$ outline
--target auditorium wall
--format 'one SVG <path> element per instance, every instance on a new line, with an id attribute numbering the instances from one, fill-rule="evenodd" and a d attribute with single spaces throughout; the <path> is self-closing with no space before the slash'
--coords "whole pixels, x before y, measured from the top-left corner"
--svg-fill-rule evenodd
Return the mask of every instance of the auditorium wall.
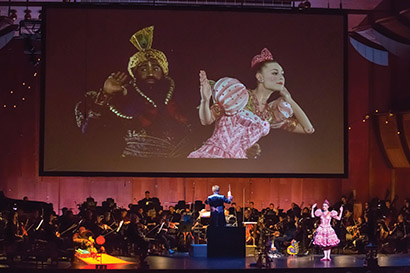
<path id="1" fill-rule="evenodd" d="M 391 189 L 393 194 L 398 193 L 400 197 L 399 204 L 401 206 L 403 198 L 410 195 L 410 191 L 406 184 L 410 175 L 410 170 L 391 170 L 386 163 L 371 118 L 363 123 L 363 117 L 368 113 L 373 113 L 377 110 L 386 112 L 394 108 L 391 103 L 397 91 L 392 91 L 392 79 L 400 78 L 399 70 L 389 67 L 382 67 L 371 63 L 362 58 L 349 44 L 348 53 L 348 119 L 350 128 L 349 133 L 349 177 L 345 179 L 289 178 L 161 178 L 115 177 L 42 177 L 38 175 L 39 165 L 40 75 L 34 76 L 35 71 L 40 71 L 38 66 L 34 66 L 29 55 L 24 54 L 24 40 L 14 40 L 0 51 L 0 107 L 0 188 L 7 197 L 21 199 L 26 196 L 31 200 L 43 201 L 53 203 L 57 214 L 64 207 L 75 209 L 90 195 L 100 204 L 108 197 L 113 197 L 119 206 L 125 207 L 142 199 L 146 190 L 150 190 L 152 196 L 159 197 L 165 207 L 182 200 L 189 202 L 206 199 L 213 184 L 219 184 L 223 193 L 227 191 L 230 184 L 236 203 L 254 201 L 257 208 L 267 207 L 271 201 L 282 208 L 288 208 L 291 202 L 307 205 L 316 202 L 321 202 L 326 198 L 333 202 L 337 202 L 341 195 L 353 192 L 357 202 L 363 202 L 373 197 L 383 198 L 386 190 Z M 406 96 L 400 93 L 401 99 Z M 27 90 L 27 83 L 31 88 Z"/>

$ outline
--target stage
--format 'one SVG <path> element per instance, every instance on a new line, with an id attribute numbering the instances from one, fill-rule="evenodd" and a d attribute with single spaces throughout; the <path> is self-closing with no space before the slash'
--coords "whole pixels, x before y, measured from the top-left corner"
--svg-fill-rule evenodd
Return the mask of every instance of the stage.
<path id="1" fill-rule="evenodd" d="M 65 272 L 69 273 L 74 272 L 134 272 L 136 271 L 143 272 L 234 272 L 275 270 L 275 272 L 349 272 L 410 272 L 410 255 L 406 254 L 378 255 L 378 263 L 379 267 L 373 268 L 364 266 L 365 260 L 365 255 L 332 255 L 332 261 L 326 262 L 320 261 L 321 255 L 311 255 L 299 257 L 286 257 L 274 258 L 271 264 L 271 268 L 259 268 L 254 266 L 258 257 L 236 258 L 195 258 L 191 257 L 186 253 L 178 253 L 168 256 L 149 256 L 146 261 L 149 267 L 141 267 L 135 259 L 128 257 L 117 257 L 129 263 L 116 265 L 108 265 L 106 269 L 95 269 L 95 265 L 91 266 L 79 261 L 73 262 L 63 261 L 54 266 L 49 263 L 42 264 L 33 262 L 17 262 L 12 265 L 7 265 L 5 259 L 1 259 L 0 272 L 45 272 L 52 273 Z"/>

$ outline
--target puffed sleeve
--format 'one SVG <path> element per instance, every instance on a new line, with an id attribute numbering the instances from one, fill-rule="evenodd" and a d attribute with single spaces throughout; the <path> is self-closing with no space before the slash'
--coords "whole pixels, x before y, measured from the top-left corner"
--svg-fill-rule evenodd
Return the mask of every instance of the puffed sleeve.
<path id="1" fill-rule="evenodd" d="M 320 217 L 322 214 L 322 210 L 321 209 L 317 209 L 314 214 L 315 214 L 316 217 Z"/>
<path id="2" fill-rule="evenodd" d="M 236 79 L 226 77 L 221 79 L 216 82 L 213 91 L 213 97 L 215 108 L 221 108 L 226 115 L 233 115 L 245 107 L 248 101 L 249 97 L 248 91 L 244 85 Z M 216 111 L 217 109 L 213 110 Z"/>
<path id="3" fill-rule="evenodd" d="M 291 130 L 291 128 L 288 129 L 287 127 L 292 126 L 296 127 L 297 123 L 295 122 L 297 122 L 293 117 L 293 110 L 290 104 L 283 99 L 284 98 L 280 98 L 270 103 L 270 107 L 273 114 L 273 119 L 271 123 L 271 127 L 274 128 L 280 128 L 282 127 L 287 130 Z"/>
<path id="4" fill-rule="evenodd" d="M 330 213 L 330 216 L 334 218 L 338 216 L 338 212 L 334 210 L 333 209 Z"/>

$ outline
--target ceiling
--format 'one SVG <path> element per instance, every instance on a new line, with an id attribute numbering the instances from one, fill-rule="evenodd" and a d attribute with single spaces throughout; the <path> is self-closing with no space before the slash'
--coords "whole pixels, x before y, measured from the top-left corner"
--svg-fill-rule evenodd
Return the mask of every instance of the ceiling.
<path id="1" fill-rule="evenodd" d="M 380 17 L 390 14 L 392 10 L 392 6 L 398 3 L 401 5 L 406 4 L 410 7 L 410 0 L 308 0 L 311 4 L 311 8 L 339 9 L 348 10 L 348 27 L 349 31 L 362 24 L 369 12 L 375 14 L 376 11 L 382 14 Z M 270 7 L 280 5 L 285 5 L 290 6 L 294 4 L 296 6 L 304 0 L 65 0 L 71 2 L 103 2 L 108 3 L 113 2 L 117 3 L 138 4 L 143 3 L 147 4 L 158 3 L 162 5 L 171 4 L 177 4 L 182 5 L 186 4 L 190 5 L 195 4 L 205 5 L 209 4 L 214 5 L 237 5 L 262 6 Z M 30 7 L 32 14 L 32 18 L 38 18 L 40 7 L 40 2 L 46 3 L 50 2 L 61 3 L 63 0 L 39 0 L 13 1 L 0 0 L 0 15 L 7 15 L 10 3 L 16 3 L 16 7 L 12 4 L 13 8 L 17 10 L 18 20 L 24 17 L 25 4 L 32 3 L 38 7 Z"/>
<path id="2" fill-rule="evenodd" d="M 319 8 L 339 8 L 341 4 L 343 9 L 362 10 L 372 10 L 376 8 L 382 1 L 383 0 L 310 0 L 312 7 Z"/>

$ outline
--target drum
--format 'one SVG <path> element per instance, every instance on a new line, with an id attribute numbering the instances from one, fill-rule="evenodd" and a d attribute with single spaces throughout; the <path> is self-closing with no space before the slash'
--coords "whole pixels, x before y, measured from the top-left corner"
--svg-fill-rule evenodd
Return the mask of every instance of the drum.
<path id="1" fill-rule="evenodd" d="M 227 227 L 228 226 L 237 226 L 237 219 L 235 215 L 230 215 L 226 216 Z"/>

